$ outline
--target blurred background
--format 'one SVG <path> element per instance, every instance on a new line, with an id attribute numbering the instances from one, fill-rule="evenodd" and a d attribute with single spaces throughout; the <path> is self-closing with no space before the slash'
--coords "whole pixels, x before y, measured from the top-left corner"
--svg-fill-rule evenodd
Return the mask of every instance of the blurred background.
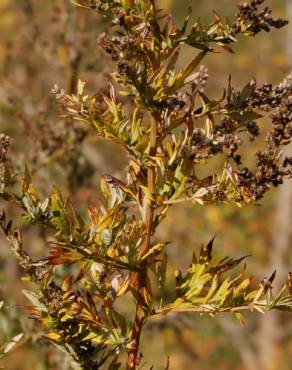
<path id="1" fill-rule="evenodd" d="M 97 47 L 97 35 L 106 29 L 105 22 L 92 12 L 74 9 L 69 0 L 0 0 L 0 131 L 10 135 L 12 143 L 11 158 L 22 172 L 25 162 L 32 171 L 35 184 L 44 196 L 51 190 L 49 184 L 57 184 L 82 212 L 99 195 L 98 186 L 99 177 L 106 172 L 118 177 L 124 177 L 125 156 L 118 148 L 95 138 L 92 132 L 79 125 L 64 121 L 51 93 L 54 83 L 72 93 L 79 78 L 88 82 L 89 90 L 93 92 L 107 88 L 107 78 L 112 68 L 111 62 Z M 255 313 L 247 315 L 246 326 L 242 327 L 238 322 L 223 315 L 215 319 L 197 316 L 173 316 L 165 321 L 148 326 L 142 341 L 145 362 L 153 364 L 155 369 L 161 370 L 165 367 L 167 355 L 171 356 L 170 369 L 231 370 L 292 370 L 292 313 L 272 313 L 265 316 Z M 276 268 L 278 272 L 275 286 L 280 285 L 291 268 L 292 221 L 292 185 L 286 184 L 276 190 L 271 191 L 261 204 L 240 209 L 235 206 L 208 207 L 179 205 L 173 208 L 159 231 L 159 238 L 173 241 L 169 249 L 170 261 L 184 268 L 189 262 L 193 251 L 216 235 L 215 251 L 219 259 L 229 254 L 236 258 L 250 253 L 247 270 L 257 279 L 262 279 Z M 214 98 L 222 96 L 222 88 L 227 86 L 228 74 L 232 74 L 233 85 L 242 86 L 255 76 L 260 84 L 265 82 L 278 83 L 292 70 L 292 25 L 271 34 L 261 34 L 255 38 L 241 39 L 234 47 L 235 55 L 221 53 L 206 62 L 210 77 L 208 92 Z M 69 364 L 40 338 L 39 331 L 27 318 L 21 307 L 25 301 L 22 295 L 21 273 L 15 264 L 6 242 L 1 235 L 0 246 L 0 301 L 5 300 L 5 307 L 0 313 L 0 343 L 22 330 L 27 333 L 20 346 L 4 362 L 7 370 L 70 370 Z M 213 10 L 222 15 L 231 16 L 235 13 L 236 0 L 160 0 L 161 7 L 171 11 L 176 21 L 181 22 L 186 14 L 188 3 L 193 6 L 193 19 L 200 17 L 203 22 L 211 22 Z M 26 246 L 36 258 L 44 257 L 48 252 L 42 228 L 30 228 L 23 224 Z M 274 15 L 292 20 L 292 0 L 271 0 L 266 3 L 274 8 Z M 186 48 L 180 63 L 186 62 L 194 51 Z M 9 215 L 21 221 L 19 213 L 14 208 L 7 208 Z M 258 140 L 250 145 L 249 152 L 254 153 L 262 143 Z"/>

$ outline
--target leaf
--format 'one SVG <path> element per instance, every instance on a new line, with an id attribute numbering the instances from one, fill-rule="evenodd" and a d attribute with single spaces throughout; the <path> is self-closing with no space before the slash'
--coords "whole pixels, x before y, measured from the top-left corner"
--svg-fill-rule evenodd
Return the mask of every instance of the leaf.
<path id="1" fill-rule="evenodd" d="M 292 295 L 292 274 L 290 271 L 288 274 L 288 286 L 289 294 Z"/>
<path id="2" fill-rule="evenodd" d="M 26 290 L 22 290 L 23 293 L 26 297 L 33 305 L 41 310 L 47 311 L 45 305 L 40 302 L 39 298 L 34 292 Z"/>
<path id="3" fill-rule="evenodd" d="M 243 326 L 245 326 L 245 323 L 243 315 L 239 312 L 234 312 L 234 316 L 238 319 Z"/>
<path id="4" fill-rule="evenodd" d="M 12 338 L 4 347 L 2 352 L 5 354 L 11 351 L 18 342 L 23 338 L 24 334 L 25 333 L 21 333 L 17 335 Z"/>
<path id="5" fill-rule="evenodd" d="M 166 245 L 165 243 L 158 243 L 150 248 L 148 252 L 142 256 L 141 261 L 142 262 L 146 261 L 146 260 L 151 258 L 151 257 L 159 255 L 162 252 Z"/>
<path id="6" fill-rule="evenodd" d="M 86 84 L 85 82 L 79 79 L 77 85 L 77 94 L 80 96 L 82 96 L 84 91 L 84 88 Z"/>
<path id="7" fill-rule="evenodd" d="M 224 305 L 224 303 L 231 292 L 232 282 L 229 278 L 226 278 L 220 286 L 213 298 L 213 299 L 216 303 L 216 305 L 220 307 Z"/>
<path id="8" fill-rule="evenodd" d="M 79 262 L 83 259 L 83 256 L 78 253 L 78 251 L 72 251 L 65 248 L 55 247 L 50 249 L 50 254 L 45 260 L 48 264 L 53 265 L 70 265 Z M 83 250 L 79 249 L 80 253 L 81 252 Z"/>
<path id="9" fill-rule="evenodd" d="M 205 50 L 201 52 L 188 63 L 185 68 L 171 79 L 166 89 L 166 93 L 169 95 L 174 93 L 181 88 L 187 83 L 187 78 L 192 74 L 194 70 L 201 62 L 208 52 Z"/>
<path id="10" fill-rule="evenodd" d="M 206 253 L 208 262 L 209 261 L 212 259 L 212 254 L 213 244 L 216 237 L 215 235 L 208 243 L 206 247 Z"/>
<path id="11" fill-rule="evenodd" d="M 124 279 L 120 284 L 118 291 L 116 292 L 117 296 L 118 297 L 123 295 L 128 291 L 130 284 L 130 280 L 128 277 Z"/>
<path id="12" fill-rule="evenodd" d="M 61 338 L 60 334 L 53 332 L 51 332 L 47 334 L 43 337 L 53 342 L 59 343 Z"/>
<path id="13" fill-rule="evenodd" d="M 61 193 L 55 186 L 53 190 L 50 200 L 52 215 L 52 221 L 55 225 L 58 232 L 57 234 L 65 233 L 63 234 L 69 235 L 70 233 L 70 221 L 69 221 L 64 202 L 63 201 Z"/>
<path id="14" fill-rule="evenodd" d="M 143 185 L 140 185 L 140 187 L 145 195 L 148 201 L 148 202 L 155 201 L 155 199 L 153 195 L 149 189 L 147 189 L 149 188 Z"/>
<path id="15" fill-rule="evenodd" d="M 167 259 L 167 254 L 164 254 L 162 258 L 158 261 L 156 263 L 156 271 L 155 271 L 157 278 L 158 282 L 158 286 L 161 291 L 164 291 L 165 287 L 166 277 L 167 267 L 168 257 Z"/>
<path id="16" fill-rule="evenodd" d="M 215 293 L 219 285 L 219 276 L 216 274 L 214 277 L 208 292 L 206 296 L 203 301 L 204 304 L 207 304 L 213 296 Z"/>
<path id="17" fill-rule="evenodd" d="M 248 257 L 250 257 L 250 255 L 247 255 L 237 259 L 228 258 L 226 262 L 210 268 L 209 271 L 210 272 L 215 273 L 219 272 L 221 273 L 225 272 L 234 268 L 238 265 L 245 259 Z"/>
<path id="18" fill-rule="evenodd" d="M 173 182 L 172 180 L 172 186 L 174 189 L 175 190 L 174 193 L 169 200 L 172 201 L 176 199 L 183 193 L 185 189 L 185 185 L 187 180 L 187 176 L 185 174 L 185 164 L 183 160 L 182 160 L 176 168 L 175 170 Z"/>
<path id="19" fill-rule="evenodd" d="M 142 116 L 141 118 L 139 109 L 135 109 L 134 113 L 133 114 L 131 130 L 131 145 L 133 145 L 137 143 L 140 140 L 141 136 L 141 128 Z"/>
<path id="20" fill-rule="evenodd" d="M 24 177 L 21 182 L 21 189 L 23 193 L 28 191 L 29 188 L 32 182 L 32 179 L 31 174 L 27 165 L 25 165 L 25 168 Z"/>
<path id="21" fill-rule="evenodd" d="M 213 244 L 216 237 L 215 235 L 208 243 L 206 246 L 202 246 L 199 259 L 199 263 L 208 263 L 210 262 L 212 258 L 212 254 Z"/>
<path id="22" fill-rule="evenodd" d="M 71 290 L 72 288 L 73 281 L 73 277 L 74 276 L 70 275 L 68 276 L 64 279 L 61 289 L 62 287 L 62 291 L 67 292 Z"/>

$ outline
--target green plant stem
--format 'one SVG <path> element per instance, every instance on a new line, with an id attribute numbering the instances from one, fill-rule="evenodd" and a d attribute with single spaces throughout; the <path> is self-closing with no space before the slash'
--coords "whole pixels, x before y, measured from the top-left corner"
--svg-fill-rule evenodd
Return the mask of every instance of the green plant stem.
<path id="1" fill-rule="evenodd" d="M 140 340 L 144 322 L 146 317 L 145 313 L 145 309 L 147 309 L 147 304 L 145 297 L 149 289 L 148 284 L 147 264 L 145 264 L 140 272 L 137 272 L 137 299 L 135 317 L 132 329 L 131 344 L 131 348 L 128 354 L 127 370 L 135 370 L 139 365 L 139 352 Z M 146 236 L 142 251 L 142 256 L 148 252 L 151 246 L 151 238 L 154 231 L 153 229 L 154 209 L 152 200 L 148 199 L 148 203 L 146 211 Z M 155 156 L 157 147 L 157 121 L 153 119 L 151 122 L 150 135 L 150 156 Z M 148 189 L 152 195 L 155 189 L 155 165 L 150 165 L 147 171 L 147 183 Z"/>

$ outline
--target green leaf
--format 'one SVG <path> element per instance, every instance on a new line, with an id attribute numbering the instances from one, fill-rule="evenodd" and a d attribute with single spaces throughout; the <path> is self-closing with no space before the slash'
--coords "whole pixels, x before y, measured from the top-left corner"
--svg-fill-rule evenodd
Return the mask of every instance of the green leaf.
<path id="1" fill-rule="evenodd" d="M 189 62 L 183 70 L 176 75 L 170 80 L 167 88 L 166 89 L 166 94 L 170 95 L 174 93 L 181 88 L 187 83 L 186 79 L 190 77 L 194 70 L 201 62 L 208 52 L 204 50 L 204 51 L 201 52 Z"/>
<path id="2" fill-rule="evenodd" d="M 61 192 L 55 187 L 54 186 L 53 191 L 50 199 L 51 211 L 52 215 L 51 218 L 53 223 L 58 231 L 57 235 L 58 234 L 62 234 L 69 235 L 70 233 L 70 222 L 67 214 L 66 207 L 62 198 Z"/>

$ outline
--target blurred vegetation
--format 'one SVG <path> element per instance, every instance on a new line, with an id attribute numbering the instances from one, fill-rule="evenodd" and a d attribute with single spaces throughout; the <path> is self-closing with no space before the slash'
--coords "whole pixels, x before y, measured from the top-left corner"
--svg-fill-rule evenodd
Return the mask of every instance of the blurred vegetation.
<path id="1" fill-rule="evenodd" d="M 107 85 L 107 76 L 112 68 L 112 62 L 97 46 L 97 36 L 105 27 L 104 20 L 93 13 L 89 14 L 76 9 L 66 1 L 2 0 L 0 4 L 0 119 L 1 131 L 12 137 L 12 159 L 21 171 L 26 163 L 31 170 L 38 188 L 45 195 L 51 193 L 47 183 L 57 184 L 84 213 L 88 205 L 95 201 L 99 193 L 97 184 L 103 172 L 116 176 L 123 176 L 122 168 L 126 162 L 126 153 L 99 139 L 88 130 L 79 125 L 66 123 L 50 92 L 55 83 L 73 94 L 78 78 L 88 81 L 90 91 L 103 90 Z M 262 318 L 259 313 L 247 318 L 245 329 L 229 319 L 210 320 L 206 317 L 196 317 L 189 315 L 171 317 L 164 322 L 149 324 L 142 340 L 145 358 L 151 358 L 157 369 L 164 369 L 166 356 L 171 355 L 171 368 L 176 369 L 239 369 L 256 370 L 289 369 L 292 352 L 292 335 L 291 312 Z M 210 235 L 217 235 L 216 252 L 219 260 L 227 253 L 233 256 L 252 255 L 248 260 L 249 268 L 257 278 L 268 276 L 276 266 L 279 275 L 276 280 L 280 282 L 291 266 L 291 235 L 284 221 L 278 218 L 279 206 L 290 220 L 292 199 L 286 186 L 284 196 L 277 190 L 270 191 L 263 204 L 248 207 L 212 206 L 203 209 L 199 206 L 175 205 L 157 234 L 160 239 L 176 241 L 170 248 L 170 259 L 183 268 L 187 266 L 194 248 L 210 239 Z M 9 370 L 44 369 L 69 369 L 69 363 L 52 347 L 48 348 L 37 329 L 26 318 L 28 313 L 21 307 L 28 303 L 21 293 L 24 285 L 18 281 L 22 275 L 8 249 L 6 241 L 1 240 L 0 257 L 0 301 L 5 301 L 0 314 L 0 344 L 8 341 L 20 332 L 26 332 L 25 336 L 5 360 L 5 368 Z M 220 98 L 222 86 L 227 86 L 228 76 L 232 73 L 232 84 L 242 88 L 244 83 L 255 76 L 260 84 L 265 82 L 278 83 L 291 71 L 291 25 L 272 35 L 260 34 L 256 39 L 242 39 L 236 46 L 236 53 L 232 59 L 225 52 L 206 61 L 210 77 L 207 93 L 214 98 Z M 181 22 L 186 15 L 188 3 L 193 6 L 193 21 L 199 15 L 202 22 L 209 23 L 211 9 L 222 15 L 231 16 L 234 12 L 234 2 L 229 0 L 202 0 L 184 1 L 160 0 L 161 7 L 171 10 L 176 21 Z M 28 249 L 41 259 L 48 254 L 43 231 L 40 227 L 33 230 L 26 228 L 24 235 Z M 272 1 L 268 4 L 273 7 L 275 16 L 291 19 L 291 0 Z M 19 211 L 14 207 L 7 207 L 8 216 L 21 220 Z M 248 145 L 250 156 L 264 144 L 260 141 Z M 179 62 L 182 67 L 190 58 L 191 50 L 185 50 Z M 286 229 L 286 240 L 282 242 L 280 232 Z"/>

